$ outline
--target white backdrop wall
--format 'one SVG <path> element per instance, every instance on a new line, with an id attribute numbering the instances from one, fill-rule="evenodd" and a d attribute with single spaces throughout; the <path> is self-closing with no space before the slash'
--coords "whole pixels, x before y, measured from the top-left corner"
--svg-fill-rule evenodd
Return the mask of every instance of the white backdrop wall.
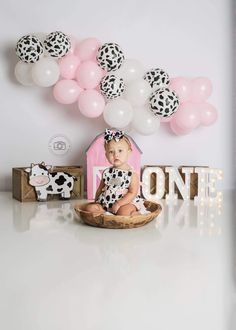
<path id="1" fill-rule="evenodd" d="M 159 67 L 168 72 L 171 77 L 182 76 L 190 77 L 203 76 L 209 77 L 213 84 L 213 93 L 209 100 L 219 110 L 219 119 L 216 124 L 208 128 L 198 128 L 189 135 L 178 137 L 170 132 L 167 124 L 162 124 L 156 135 L 142 136 L 132 130 L 128 132 L 136 141 L 143 152 L 142 164 L 205 165 L 223 169 L 224 173 L 223 189 L 235 188 L 233 158 L 233 129 L 235 120 L 232 99 L 232 3 L 228 0 L 164 0 L 137 1 L 133 0 L 117 1 L 102 0 L 98 1 L 84 0 L 51 1 L 41 0 L 37 2 L 27 0 L 15 1 L 10 0 L 1 2 L 0 20 L 1 24 L 0 35 L 1 46 L 0 63 L 1 89 L 0 172 L 0 190 L 11 190 L 11 167 L 27 166 L 32 162 L 44 161 L 49 164 L 58 165 L 85 165 L 85 150 L 94 137 L 106 128 L 103 118 L 89 119 L 82 116 L 79 112 L 76 105 L 66 106 L 59 105 L 52 97 L 51 88 L 25 87 L 17 83 L 14 77 L 14 67 L 17 62 L 14 49 L 17 40 L 23 35 L 39 32 L 48 33 L 58 30 L 74 36 L 80 40 L 89 37 L 95 37 L 104 42 L 116 42 L 122 47 L 127 58 L 139 59 L 147 68 Z M 54 155 L 48 148 L 49 141 L 55 135 L 64 135 L 71 141 L 71 147 L 68 153 L 63 156 Z"/>

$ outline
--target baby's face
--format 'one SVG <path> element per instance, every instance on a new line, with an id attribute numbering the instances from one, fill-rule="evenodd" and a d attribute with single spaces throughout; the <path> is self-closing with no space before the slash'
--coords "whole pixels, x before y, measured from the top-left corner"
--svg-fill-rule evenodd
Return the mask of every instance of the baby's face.
<path id="1" fill-rule="evenodd" d="M 122 167 L 122 165 L 126 165 L 131 151 L 129 146 L 125 140 L 121 140 L 117 142 L 114 140 L 112 140 L 107 144 L 106 149 L 106 156 L 109 162 L 115 167 Z"/>

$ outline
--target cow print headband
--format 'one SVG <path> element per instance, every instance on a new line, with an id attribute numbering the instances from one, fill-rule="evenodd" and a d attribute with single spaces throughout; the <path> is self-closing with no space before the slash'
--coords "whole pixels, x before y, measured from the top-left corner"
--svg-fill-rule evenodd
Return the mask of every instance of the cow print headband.
<path id="1" fill-rule="evenodd" d="M 106 144 L 107 143 L 111 141 L 113 139 L 117 142 L 121 140 L 124 136 L 124 131 L 119 131 L 121 130 L 115 131 L 113 131 L 109 129 L 106 129 L 104 135 L 104 139 Z"/>

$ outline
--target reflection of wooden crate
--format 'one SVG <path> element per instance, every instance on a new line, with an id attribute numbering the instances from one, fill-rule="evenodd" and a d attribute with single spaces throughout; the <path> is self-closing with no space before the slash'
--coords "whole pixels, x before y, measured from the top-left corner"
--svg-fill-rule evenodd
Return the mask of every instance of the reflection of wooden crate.
<path id="1" fill-rule="evenodd" d="M 22 202 L 34 201 L 38 200 L 35 192 L 35 188 L 28 183 L 28 174 L 24 171 L 26 167 L 22 168 L 12 168 L 12 193 L 14 198 Z M 84 195 L 84 179 L 83 168 L 79 166 L 54 166 L 50 171 L 50 173 L 55 172 L 65 172 L 76 177 L 77 181 L 74 182 L 74 186 L 71 195 L 71 199 L 82 199 Z M 54 194 L 48 196 L 47 200 L 56 200 L 60 199 L 60 195 Z"/>

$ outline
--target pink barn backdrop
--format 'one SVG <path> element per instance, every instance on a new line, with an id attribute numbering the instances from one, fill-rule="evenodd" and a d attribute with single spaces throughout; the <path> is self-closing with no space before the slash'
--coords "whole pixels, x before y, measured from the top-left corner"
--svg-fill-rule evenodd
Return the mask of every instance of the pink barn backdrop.
<path id="1" fill-rule="evenodd" d="M 104 143 L 104 133 L 102 133 L 96 137 L 89 146 L 86 151 L 87 167 L 87 199 L 91 200 L 94 199 L 97 188 L 100 182 L 102 173 L 104 169 L 111 166 L 111 165 L 107 160 L 105 156 Z M 129 158 L 129 163 L 133 168 L 140 176 L 141 164 L 141 156 L 142 152 L 135 142 L 131 137 L 127 135 L 131 143 L 132 147 L 132 152 Z"/>

